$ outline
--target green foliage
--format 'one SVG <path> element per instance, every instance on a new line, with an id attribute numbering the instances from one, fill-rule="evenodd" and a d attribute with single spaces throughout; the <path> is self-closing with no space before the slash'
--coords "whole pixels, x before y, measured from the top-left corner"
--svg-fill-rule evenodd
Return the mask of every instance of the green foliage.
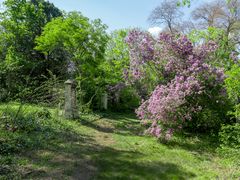
<path id="1" fill-rule="evenodd" d="M 123 85 L 125 81 L 124 72 L 128 67 L 130 62 L 129 57 L 129 49 L 127 44 L 125 41 L 127 34 L 128 36 L 129 29 L 121 29 L 112 32 L 109 40 L 106 47 L 105 56 L 105 60 L 100 66 L 100 67 L 104 73 L 104 81 L 109 88 L 108 90 L 109 100 L 109 108 L 114 111 L 121 111 L 132 110 L 139 105 L 139 97 L 135 91 L 135 87 L 126 86 Z M 100 95 L 97 99 L 101 99 L 102 91 Z M 117 86 L 121 86 L 122 84 L 124 87 L 117 88 Z M 113 88 L 112 92 L 109 89 Z"/>
<path id="2" fill-rule="evenodd" d="M 127 88 L 127 86 L 125 87 L 116 93 L 110 93 L 109 109 L 110 109 L 115 112 L 131 112 L 135 110 L 139 105 L 140 103 L 140 99 L 138 95 L 137 94 L 135 89 L 129 86 Z M 116 97 L 116 95 L 118 96 L 120 97 Z"/>
<path id="3" fill-rule="evenodd" d="M 221 157 L 225 159 L 226 162 L 231 162 L 239 166 L 240 164 L 240 125 L 239 123 L 235 123 L 233 124 L 223 125 L 218 135 L 219 135 L 220 146 L 217 150 L 217 152 Z"/>
<path id="4" fill-rule="evenodd" d="M 179 0 L 181 1 L 177 1 L 177 5 L 179 6 L 183 5 L 181 6 L 185 6 L 190 7 L 191 5 L 191 0 Z"/>
<path id="5" fill-rule="evenodd" d="M 213 89 L 208 95 L 205 95 L 201 96 L 197 99 L 198 98 L 192 99 L 197 101 L 199 106 L 197 112 L 193 113 L 193 117 L 192 120 L 186 123 L 186 130 L 190 130 L 191 132 L 195 132 L 197 131 L 201 133 L 212 133 L 214 134 L 220 130 L 222 124 L 228 124 L 232 122 L 231 117 L 227 112 L 231 111 L 233 106 L 231 102 L 227 97 L 225 92 L 223 90 L 222 94 L 216 95 L 216 93 Z M 223 88 L 221 86 L 217 88 Z"/>
<path id="6" fill-rule="evenodd" d="M 221 145 L 221 147 L 226 147 L 239 149 L 240 147 L 240 124 L 238 123 L 236 123 L 232 125 L 226 125 L 222 126 L 221 131 L 220 130 L 219 134 Z"/>
<path id="7" fill-rule="evenodd" d="M 0 26 L 1 28 L 0 39 L 0 89 L 8 92 L 8 98 L 2 96 L 2 100 L 14 99 L 16 94 L 24 90 L 26 86 L 30 86 L 30 82 L 36 81 L 35 82 L 35 86 L 31 88 L 37 87 L 42 80 L 40 74 L 47 74 L 46 69 L 52 70 L 56 74 L 56 65 L 58 68 L 58 61 L 55 61 L 55 66 L 52 66 L 51 61 L 46 61 L 44 55 L 34 50 L 35 44 L 35 38 L 41 34 L 43 26 L 54 17 L 62 16 L 62 12 L 52 4 L 43 0 L 30 0 L 32 1 L 24 0 L 5 0 L 2 5 L 4 6 L 4 10 L 0 14 L 0 20 L 1 18 Z"/>
<path id="8" fill-rule="evenodd" d="M 105 79 L 108 84 L 116 84 L 122 81 L 124 81 L 123 75 L 124 69 L 126 69 L 130 61 L 129 60 L 129 51 L 128 46 L 125 41 L 125 39 L 127 35 L 129 30 L 121 29 L 122 30 L 117 30 L 111 33 L 110 40 L 109 40 L 106 48 L 105 57 L 106 61 L 101 65 L 101 67 L 104 71 L 106 75 Z"/>
<path id="9" fill-rule="evenodd" d="M 17 52 L 22 52 L 28 59 L 34 58 L 33 54 L 34 50 L 33 49 L 35 45 L 34 40 L 36 36 L 40 35 L 42 31 L 42 27 L 54 17 L 62 16 L 62 12 L 52 4 L 43 0 L 33 0 L 29 1 L 25 0 L 5 0 L 3 3 L 5 7 L 5 11 L 1 13 L 1 25 L 5 32 L 1 36 L 2 40 L 5 40 L 4 43 L 8 43 L 8 45 L 14 45 L 14 47 Z"/>
<path id="10" fill-rule="evenodd" d="M 127 87 L 121 91 L 120 94 L 120 103 L 121 104 L 117 105 L 121 107 L 118 109 L 122 110 L 121 109 L 126 111 L 127 110 L 133 111 L 134 110 L 138 107 L 140 103 L 140 99 L 138 95 L 136 93 L 135 89 L 134 89 L 130 87 Z"/>
<path id="11" fill-rule="evenodd" d="M 15 158 L 15 154 L 19 154 L 24 152 L 26 150 L 37 149 L 42 147 L 44 143 L 49 137 L 49 124 L 52 117 L 52 113 L 47 109 L 43 107 L 39 107 L 26 105 L 22 105 L 15 103 L 0 105 L 0 167 L 0 179 L 15 179 L 17 175 L 19 178 L 19 173 L 16 169 L 17 158 Z"/>
<path id="12" fill-rule="evenodd" d="M 13 179 L 18 173 L 15 168 L 15 161 L 13 157 L 13 154 L 21 153 L 25 150 L 35 149 L 41 147 L 43 143 L 43 139 L 47 139 L 47 132 L 48 134 L 47 126 L 49 123 L 49 121 L 52 117 L 52 115 L 48 109 L 44 108 L 39 108 L 23 105 L 13 104 L 9 104 L 5 106 L 1 105 L 0 108 L 0 165 L 1 163 L 0 170 L 0 179 L 7 176 L 7 178 Z M 39 134 L 44 134 L 41 138 Z"/>
<path id="13" fill-rule="evenodd" d="M 229 98 L 236 102 L 237 102 L 240 96 L 240 67 L 237 65 L 233 65 L 235 66 L 232 66 L 231 70 L 227 71 L 227 77 L 225 81 L 226 87 L 228 92 Z"/>
<path id="14" fill-rule="evenodd" d="M 213 27 L 209 27 L 208 29 L 204 30 L 193 30 L 188 36 L 190 40 L 194 43 L 198 43 L 204 41 L 202 42 L 207 42 L 211 40 L 216 40 L 222 37 L 222 36 L 224 32 L 222 29 L 220 29 Z"/>
<path id="15" fill-rule="evenodd" d="M 70 59 L 67 59 L 74 62 L 76 66 L 80 64 L 85 68 L 89 67 L 89 64 L 97 62 L 93 60 L 98 60 L 103 57 L 104 50 L 107 39 L 107 35 L 105 31 L 106 26 L 102 24 L 100 20 L 95 20 L 91 22 L 85 17 L 81 14 L 76 12 L 71 12 L 64 17 L 60 17 L 55 19 L 50 22 L 44 27 L 42 35 L 36 39 L 37 45 L 35 49 L 43 52 L 46 54 L 50 54 L 55 50 L 61 48 L 67 53 Z"/>
<path id="16" fill-rule="evenodd" d="M 230 114 L 232 114 L 237 118 L 239 118 L 240 116 L 240 106 L 239 102 L 240 94 L 240 67 L 238 65 L 234 65 L 226 74 L 227 74 L 227 78 L 225 80 L 225 87 L 226 87 L 229 98 L 235 104 L 234 109 L 234 111 Z"/>
<path id="17" fill-rule="evenodd" d="M 42 82 L 38 87 L 34 88 L 32 88 L 36 86 L 35 81 L 29 82 L 29 85 L 20 92 L 21 93 L 16 94 L 16 98 L 21 100 L 21 102 L 25 102 L 37 104 L 39 105 L 52 106 L 56 107 L 59 103 L 63 103 L 64 93 L 64 81 L 61 80 L 55 75 L 50 71 L 47 72 L 50 73 L 46 76 L 42 76 L 43 78 Z"/>
<path id="18" fill-rule="evenodd" d="M 223 157 L 219 157 L 215 152 L 216 144 L 216 140 L 208 136 L 193 135 L 189 134 L 177 135 L 167 144 L 161 144 L 155 138 L 143 136 L 143 129 L 133 114 L 108 113 L 102 114 L 81 114 L 81 119 L 73 121 L 55 117 L 52 109 L 24 104 L 25 111 L 30 112 L 43 112 L 48 110 L 51 114 L 51 118 L 43 120 L 47 122 L 43 131 L 33 131 L 29 132 L 21 131 L 17 131 L 13 132 L 0 129 L 0 148 L 4 151 L 0 151 L 0 179 L 13 179 L 18 176 L 21 179 L 37 179 L 46 178 L 69 179 L 75 176 L 80 170 L 84 173 L 90 171 L 90 178 L 101 179 L 107 179 L 118 178 L 127 179 L 130 177 L 136 179 L 154 179 L 158 178 L 169 179 L 190 179 L 188 178 L 211 179 L 225 177 L 232 179 L 239 177 L 237 160 L 236 157 L 229 154 L 229 158 Z M 0 109 L 1 113 L 8 106 L 12 108 L 15 112 L 19 109 L 19 104 L 1 104 Z M 156 171 L 156 169 L 164 169 L 164 171 Z M 82 167 L 83 162 L 86 166 Z"/>
<path id="19" fill-rule="evenodd" d="M 208 29 L 204 30 L 193 30 L 188 36 L 193 43 L 197 44 L 206 42 L 213 41 L 216 43 L 217 43 L 218 47 L 217 51 L 214 54 L 215 61 L 209 62 L 215 66 L 222 67 L 226 69 L 227 70 L 229 70 L 234 63 L 235 63 L 233 57 L 231 56 L 232 54 L 236 49 L 235 45 L 229 38 L 226 34 L 224 30 L 213 27 L 209 27 Z"/>
<path id="20" fill-rule="evenodd" d="M 35 49 L 40 51 L 44 53 L 50 57 L 55 56 L 55 52 L 59 52 L 60 48 L 63 53 L 66 61 L 65 71 L 68 72 L 68 78 L 76 78 L 78 85 L 78 91 L 80 102 L 82 103 L 81 106 L 85 103 L 92 101 L 92 97 L 96 94 L 99 88 L 103 87 L 105 83 L 103 71 L 100 66 L 103 62 L 104 58 L 105 46 L 107 42 L 108 38 L 106 31 L 106 25 L 102 24 L 100 20 L 89 21 L 89 19 L 81 14 L 77 12 L 71 12 L 64 17 L 60 17 L 55 19 L 50 22 L 44 27 L 42 35 L 35 39 L 37 44 Z"/>
<path id="21" fill-rule="evenodd" d="M 1 128 L 3 128 L 9 131 L 13 132 L 17 131 L 21 131 L 28 132 L 37 131 L 41 130 L 41 124 L 46 120 L 50 118 L 51 118 L 51 116 L 50 112 L 46 109 L 40 109 L 34 112 L 27 112 L 21 104 L 18 109 L 13 109 L 15 108 L 8 107 L 2 110 L 1 119 Z"/>

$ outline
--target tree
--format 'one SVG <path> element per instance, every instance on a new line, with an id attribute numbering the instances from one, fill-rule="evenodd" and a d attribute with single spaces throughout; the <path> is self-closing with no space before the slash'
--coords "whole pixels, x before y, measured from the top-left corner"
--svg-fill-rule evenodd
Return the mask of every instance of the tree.
<path id="1" fill-rule="evenodd" d="M 58 9 L 52 4 L 48 2 L 41 0 L 34 0 L 30 1 L 24 0 L 7 0 L 3 3 L 6 9 L 1 15 L 1 28 L 4 34 L 5 39 L 9 43 L 15 48 L 17 52 L 21 52 L 28 56 L 28 59 L 32 59 L 39 58 L 36 56 L 40 56 L 34 49 L 35 43 L 34 41 L 36 37 L 40 35 L 42 31 L 42 27 L 53 18 L 60 16 L 62 16 L 62 12 Z"/>
<path id="2" fill-rule="evenodd" d="M 139 105 L 139 100 L 138 96 L 136 92 L 136 86 L 133 87 L 126 83 L 126 79 L 124 73 L 129 66 L 130 61 L 129 56 L 129 49 L 127 44 L 125 40 L 127 36 L 130 29 L 121 29 L 115 31 L 111 33 L 110 38 L 106 47 L 105 58 L 105 62 L 101 66 L 104 72 L 104 80 L 106 83 L 106 91 L 108 92 L 109 104 L 109 108 L 116 111 L 134 109 Z"/>
<path id="3" fill-rule="evenodd" d="M 122 30 L 117 30 L 111 33 L 110 38 L 107 44 L 106 48 L 105 57 L 106 61 L 101 65 L 104 69 L 107 76 L 108 77 L 105 77 L 109 84 L 115 85 L 116 84 L 124 81 L 124 77 L 123 73 L 126 68 L 128 67 L 129 63 L 129 51 L 127 43 L 125 42 L 125 38 L 126 38 L 129 31 L 130 30 L 120 29 Z"/>
<path id="4" fill-rule="evenodd" d="M 220 21 L 224 14 L 223 7 L 223 3 L 218 1 L 216 1 L 212 3 L 206 3 L 199 7 L 194 10 L 192 14 L 194 20 L 201 20 L 201 24 L 204 28 L 209 27 L 218 26 Z"/>
<path id="5" fill-rule="evenodd" d="M 240 0 L 233 0 L 228 3 L 224 1 L 215 1 L 211 3 L 204 4 L 199 7 L 193 11 L 193 17 L 197 20 L 195 24 L 201 24 L 203 30 L 196 30 L 191 33 L 192 34 L 196 33 L 201 31 L 202 36 L 204 34 L 205 38 L 208 36 L 216 35 L 219 37 L 213 40 L 217 42 L 219 46 L 218 53 L 219 62 L 223 63 L 223 64 L 227 70 L 231 67 L 232 63 L 231 64 L 232 54 L 238 55 L 237 49 L 240 43 L 239 39 L 240 21 Z"/>
<path id="6" fill-rule="evenodd" d="M 227 72 L 227 78 L 225 80 L 225 85 L 228 93 L 229 99 L 235 104 L 234 109 L 232 113 L 239 122 L 240 114 L 240 90 L 239 92 L 240 86 L 240 80 L 239 82 L 240 76 L 240 69 L 239 65 L 233 65 L 231 69 L 228 71 Z"/>
<path id="7" fill-rule="evenodd" d="M 148 19 L 148 20 L 151 24 L 162 25 L 166 26 L 171 33 L 174 33 L 177 29 L 177 25 L 181 18 L 181 16 L 184 14 L 180 11 L 180 7 L 178 5 L 177 7 L 177 2 L 176 0 L 172 0 L 170 1 L 164 1 L 152 11 Z"/>
<path id="8" fill-rule="evenodd" d="M 224 29 L 228 37 L 232 35 L 238 31 L 240 27 L 239 22 L 240 24 L 240 1 L 238 0 L 233 0 L 228 3 L 224 1 L 220 0 L 204 4 L 197 8 L 193 11 L 192 15 L 195 20 L 198 20 L 197 23 L 201 23 L 201 26 L 205 29 L 208 27 L 216 27 L 222 29 Z"/>
<path id="9" fill-rule="evenodd" d="M 88 102 L 95 93 L 96 93 L 97 89 L 102 87 L 104 83 L 102 80 L 101 76 L 103 72 L 100 68 L 101 63 L 103 63 L 104 59 L 105 47 L 108 40 L 108 36 L 106 32 L 106 25 L 102 24 L 100 20 L 89 21 L 88 17 L 84 17 L 81 13 L 75 12 L 71 12 L 62 17 L 56 18 L 47 24 L 43 29 L 42 35 L 35 39 L 37 45 L 35 49 L 44 53 L 47 57 L 51 59 L 61 50 L 64 55 L 65 59 L 64 60 L 66 66 L 62 68 L 68 73 L 68 78 L 76 78 L 78 82 L 79 93 L 81 93 L 82 101 Z"/>
<path id="10" fill-rule="evenodd" d="M 82 74 L 87 73 L 81 68 L 88 68 L 84 66 L 93 65 L 100 62 L 98 61 L 104 57 L 105 46 L 108 38 L 106 32 L 105 33 L 106 26 L 102 24 L 100 20 L 95 20 L 89 23 L 89 19 L 85 17 L 81 14 L 77 12 L 70 12 L 66 17 L 62 17 L 56 18 L 47 24 L 43 29 L 43 34 L 36 39 L 37 45 L 35 49 L 40 51 L 44 53 L 50 57 L 55 50 L 61 49 L 67 54 L 68 60 L 67 58 L 69 68 L 74 68 L 68 72 L 73 73 L 76 69 L 77 73 Z"/>
<path id="11" fill-rule="evenodd" d="M 190 33 L 189 33 L 188 37 L 190 38 L 193 43 L 197 44 L 210 41 L 213 41 L 218 44 L 218 47 L 214 54 L 215 57 L 213 61 L 211 61 L 211 64 L 215 66 L 223 68 L 227 70 L 231 69 L 232 65 L 233 65 L 239 62 L 237 62 L 237 58 L 238 54 L 236 45 L 233 41 L 229 40 L 224 30 L 222 29 L 217 28 L 213 27 L 209 27 L 209 28 L 202 30 L 195 30 Z"/>
<path id="12" fill-rule="evenodd" d="M 36 7 L 40 6 L 41 3 L 43 7 L 43 11 L 45 15 L 45 23 L 50 22 L 52 19 L 53 18 L 59 17 L 63 15 L 62 11 L 58 9 L 58 8 L 53 5 L 55 4 L 48 2 L 50 1 L 40 0 L 31 0 L 31 3 L 34 4 L 35 8 Z"/>
<path id="13" fill-rule="evenodd" d="M 4 7 L 4 11 L 0 15 L 1 20 L 0 23 L 0 51 L 1 76 L 1 88 L 7 89 L 14 96 L 25 89 L 26 81 L 30 82 L 29 78 L 32 79 L 32 85 L 36 87 L 42 79 L 41 74 L 47 74 L 47 69 L 53 70 L 50 68 L 53 67 L 49 61 L 45 61 L 44 55 L 34 50 L 35 44 L 35 38 L 41 34 L 43 26 L 54 17 L 62 16 L 62 12 L 58 9 L 52 4 L 48 2 L 41 0 L 33 0 L 29 1 L 25 0 L 5 0 L 3 3 Z M 9 62 L 16 67 L 9 69 L 13 66 L 8 66 Z M 3 67 L 8 67 L 8 68 L 4 70 Z"/>

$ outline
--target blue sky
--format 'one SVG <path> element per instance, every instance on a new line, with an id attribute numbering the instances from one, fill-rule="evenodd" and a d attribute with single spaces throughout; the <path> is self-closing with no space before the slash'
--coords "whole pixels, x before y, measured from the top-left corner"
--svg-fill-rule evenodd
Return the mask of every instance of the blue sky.
<path id="1" fill-rule="evenodd" d="M 117 29 L 133 27 L 139 27 L 147 30 L 148 29 L 153 27 L 147 21 L 147 19 L 153 9 L 160 4 L 163 0 L 48 0 L 56 5 L 59 9 L 67 11 L 67 12 L 72 11 L 79 11 L 83 13 L 83 15 L 88 17 L 91 19 L 95 19 L 99 18 L 109 27 L 108 32 Z M 189 14 L 195 7 L 201 3 L 206 2 L 210 2 L 214 0 L 192 0 L 191 8 L 184 7 L 184 12 L 186 16 L 185 19 L 189 18 Z M 1 4 L 4 0 L 0 0 Z M 167 1 L 169 0 L 164 0 Z"/>
<path id="2" fill-rule="evenodd" d="M 56 5 L 59 8 L 66 11 L 72 11 L 74 10 L 82 12 L 86 16 L 92 19 L 100 18 L 103 22 L 108 25 L 110 31 L 117 29 L 133 27 L 138 27 L 146 29 L 153 27 L 148 24 L 147 19 L 152 10 L 163 1 L 160 0 L 48 0 Z M 201 0 L 194 0 L 193 7 L 189 9 L 188 7 L 184 8 L 185 14 L 189 14 L 196 4 L 199 4 Z"/>

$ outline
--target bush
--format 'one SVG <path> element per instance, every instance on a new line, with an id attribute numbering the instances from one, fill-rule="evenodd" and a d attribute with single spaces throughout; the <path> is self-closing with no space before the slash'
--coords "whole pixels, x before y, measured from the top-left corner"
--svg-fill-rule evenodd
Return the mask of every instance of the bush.
<path id="1" fill-rule="evenodd" d="M 229 112 L 237 118 L 239 118 L 240 116 L 240 98 L 240 90 L 239 92 L 240 86 L 240 80 L 239 82 L 240 74 L 240 69 L 239 65 L 235 65 L 225 74 L 227 74 L 227 78 L 225 80 L 225 84 L 229 99 L 232 101 L 235 106 L 234 105 L 234 110 L 231 112 Z"/>
<path id="2" fill-rule="evenodd" d="M 11 132 L 19 131 L 30 132 L 40 130 L 42 129 L 42 122 L 45 120 L 50 118 L 51 117 L 51 113 L 46 109 L 45 108 L 37 110 L 36 109 L 33 113 L 30 109 L 29 113 L 26 109 L 24 110 L 21 106 L 17 109 L 12 108 L 8 108 L 4 109 L 2 115 L 0 115 L 0 123 L 1 121 L 0 127 L 6 129 L 4 130 L 13 131 Z"/>
<path id="3" fill-rule="evenodd" d="M 1 155 L 5 155 L 13 153 L 18 151 L 17 147 L 16 145 L 12 143 L 13 142 L 8 140 L 2 139 L 0 139 L 0 153 Z"/>
<path id="4" fill-rule="evenodd" d="M 235 149 L 240 148 L 240 123 L 237 123 L 233 125 L 226 125 L 222 126 L 221 131 L 220 130 L 219 134 L 221 145 L 221 147 L 224 147 L 237 148 Z"/>
<path id="5" fill-rule="evenodd" d="M 45 108 L 26 108 L 20 105 L 21 106 L 17 107 L 13 105 L 6 108 L 0 109 L 0 155 L 7 155 L 17 153 L 26 148 L 40 147 L 40 136 L 36 137 L 35 135 L 39 134 L 39 131 L 45 131 L 47 127 L 46 124 L 51 117 L 51 113 Z"/>
<path id="6" fill-rule="evenodd" d="M 151 119 L 153 123 L 149 129 L 149 133 L 157 137 L 164 137 L 168 140 L 175 130 L 180 129 L 191 121 L 201 120 L 191 124 L 191 129 L 196 132 L 203 127 L 206 129 L 219 128 L 222 119 L 225 119 L 228 106 L 226 103 L 226 95 L 224 87 L 224 82 L 225 76 L 224 69 L 214 66 L 211 62 L 215 61 L 214 53 L 217 51 L 218 45 L 212 41 L 197 45 L 193 43 L 184 35 L 174 35 L 165 33 L 161 33 L 157 39 L 148 33 L 135 29 L 130 31 L 126 40 L 129 46 L 131 56 L 130 61 L 130 66 L 126 71 L 125 75 L 130 84 L 137 81 L 144 82 L 152 82 L 146 84 L 148 89 L 153 89 L 150 87 L 155 87 L 154 91 L 144 100 L 136 112 L 140 119 Z M 148 77 L 154 77 L 151 79 Z M 209 116 L 211 117 L 209 122 Z"/>
<path id="7" fill-rule="evenodd" d="M 12 179 L 16 179 L 16 176 L 14 176 L 15 171 L 13 158 L 9 156 L 1 156 L 0 159 L 0 179 Z M 7 178 L 6 177 L 7 174 Z"/>

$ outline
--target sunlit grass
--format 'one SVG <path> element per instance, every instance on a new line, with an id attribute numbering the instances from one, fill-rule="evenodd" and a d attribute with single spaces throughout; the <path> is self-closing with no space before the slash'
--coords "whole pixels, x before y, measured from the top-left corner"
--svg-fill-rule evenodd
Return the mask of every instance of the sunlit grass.
<path id="1" fill-rule="evenodd" d="M 223 179 L 236 179 L 240 177 L 238 156 L 222 157 L 215 151 L 218 146 L 215 140 L 205 135 L 201 135 L 178 134 L 169 142 L 165 144 L 160 143 L 157 139 L 143 135 L 143 128 L 133 114 L 118 114 L 114 113 L 96 114 L 82 114 L 80 119 L 76 120 L 67 120 L 56 116 L 56 110 L 52 109 L 47 109 L 51 112 L 52 117 L 43 121 L 39 126 L 44 126 L 38 130 L 27 133 L 23 131 L 15 132 L 8 131 L 1 127 L 0 134 L 1 147 L 5 144 L 9 143 L 9 153 L 1 154 L 0 159 L 1 164 L 0 169 L 0 177 L 5 178 L 12 178 L 16 177 L 24 179 L 54 178 L 57 179 L 126 179 L 214 179 L 218 178 Z M 7 107 L 17 111 L 19 104 L 13 103 L 0 105 L 0 111 L 3 112 Z M 24 110 L 28 113 L 34 112 L 44 107 L 37 106 L 24 105 Z"/>

